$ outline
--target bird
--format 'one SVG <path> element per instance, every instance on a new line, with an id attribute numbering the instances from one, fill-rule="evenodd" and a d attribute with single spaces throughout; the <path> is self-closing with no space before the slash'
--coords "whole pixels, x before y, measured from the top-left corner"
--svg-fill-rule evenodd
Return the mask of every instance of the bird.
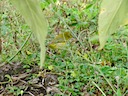
<path id="1" fill-rule="evenodd" d="M 69 32 L 65 32 L 63 33 L 62 33 L 56 36 L 49 45 L 50 48 L 54 49 L 58 49 L 62 48 L 66 45 L 67 41 L 68 41 L 72 38 L 73 38 L 72 34 Z"/>

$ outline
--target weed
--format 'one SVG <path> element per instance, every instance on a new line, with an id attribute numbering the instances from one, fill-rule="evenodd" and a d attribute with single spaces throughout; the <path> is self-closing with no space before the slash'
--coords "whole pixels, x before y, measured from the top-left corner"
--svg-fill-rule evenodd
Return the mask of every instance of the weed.
<path id="1" fill-rule="evenodd" d="M 96 49 L 98 49 L 99 43 L 97 39 L 97 22 L 99 10 L 100 0 L 77 0 L 75 4 L 70 0 L 59 0 L 52 2 L 45 0 L 43 0 L 43 4 L 41 1 L 41 6 L 44 13 L 49 23 L 49 29 L 47 38 L 46 43 L 47 49 L 46 53 L 46 57 L 44 69 L 52 72 L 56 74 L 59 74 L 58 79 L 59 83 L 58 88 L 62 92 L 63 96 L 89 96 L 87 95 L 94 96 L 94 95 L 101 96 L 118 96 L 127 95 L 128 87 L 127 83 L 128 79 L 128 60 L 127 37 L 128 25 L 117 31 L 120 31 L 115 34 L 113 34 L 113 38 L 110 37 L 104 49 L 100 51 Z M 17 53 L 17 51 L 21 48 L 27 37 L 30 33 L 30 29 L 25 23 L 22 17 L 15 11 L 11 5 L 7 1 L 9 0 L 3 0 L 4 6 L 3 14 L 0 15 L 2 18 L 2 22 L 1 31 L 2 35 L 3 48 L 0 60 L 0 62 L 6 62 L 10 59 L 10 62 L 18 61 L 23 62 L 24 66 L 23 66 L 26 70 L 26 72 L 29 72 L 33 64 L 37 66 L 39 63 L 39 45 L 36 40 L 32 35 L 25 44 L 21 50 Z M 65 32 L 69 32 L 72 34 L 73 38 L 67 42 L 66 46 L 61 49 L 53 49 L 48 46 L 54 39 L 58 35 Z M 21 95 L 25 92 L 21 88 L 14 86 L 10 86 L 12 87 L 8 87 L 9 92 L 13 93 L 15 95 Z M 28 79 L 35 78 L 33 75 Z M 59 93 L 54 96 L 61 96 Z M 16 52 L 17 54 L 14 56 Z"/>

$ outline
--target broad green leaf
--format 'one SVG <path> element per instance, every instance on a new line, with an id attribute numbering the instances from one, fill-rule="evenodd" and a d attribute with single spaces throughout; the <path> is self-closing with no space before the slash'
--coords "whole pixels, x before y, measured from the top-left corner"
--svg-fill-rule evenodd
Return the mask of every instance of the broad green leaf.
<path id="1" fill-rule="evenodd" d="M 40 64 L 41 69 L 43 66 L 45 55 L 45 41 L 47 33 L 47 22 L 43 14 L 42 13 L 40 6 L 40 2 L 37 0 L 10 0 L 12 3 L 24 18 L 26 22 L 30 27 L 33 32 L 34 32 L 37 37 L 38 40 L 40 44 L 41 49 Z"/>
<path id="2" fill-rule="evenodd" d="M 103 0 L 101 5 L 101 9 L 100 11 L 98 24 L 99 26 L 99 30 L 98 28 L 99 34 L 100 48 L 98 49 L 102 49 L 104 46 L 109 36 L 116 31 L 117 28 L 123 25 L 128 24 L 128 0 Z"/>

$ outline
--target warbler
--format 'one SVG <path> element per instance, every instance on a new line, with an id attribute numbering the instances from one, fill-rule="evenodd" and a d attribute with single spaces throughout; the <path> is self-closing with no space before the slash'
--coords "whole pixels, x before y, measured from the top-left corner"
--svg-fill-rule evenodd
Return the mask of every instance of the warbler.
<path id="1" fill-rule="evenodd" d="M 60 34 L 53 39 L 53 40 L 49 45 L 50 48 L 55 49 L 59 49 L 65 46 L 68 40 L 69 40 L 73 37 L 71 33 L 69 32 L 65 32 L 61 34 Z"/>

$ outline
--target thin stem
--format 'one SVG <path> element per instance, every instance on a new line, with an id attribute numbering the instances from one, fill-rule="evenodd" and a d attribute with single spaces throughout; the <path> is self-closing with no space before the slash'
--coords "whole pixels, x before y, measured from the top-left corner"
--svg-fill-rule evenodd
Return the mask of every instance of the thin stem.
<path id="1" fill-rule="evenodd" d="M 64 21 L 63 22 L 70 31 L 74 37 L 78 40 L 81 45 L 84 46 L 82 42 L 80 40 L 76 35 L 72 29 L 70 27 L 65 21 L 63 17 L 55 11 L 53 10 L 57 16 L 62 20 L 60 21 Z M 54 0 L 51 0 L 53 5 L 56 7 L 56 6 L 53 1 Z M 60 9 L 61 8 L 57 9 L 60 10 Z"/>
<path id="2" fill-rule="evenodd" d="M 6 62 L 9 62 L 14 59 L 16 55 L 20 52 L 28 41 L 31 36 L 32 32 L 28 35 L 28 37 L 27 38 L 20 48 L 16 53 L 17 54 L 15 54 Z"/>
<path id="3" fill-rule="evenodd" d="M 101 74 L 110 86 L 115 93 L 116 93 L 115 89 L 114 88 L 110 82 L 105 76 L 101 70 L 97 67 L 94 65 L 88 64 L 88 65 L 93 67 L 97 69 Z"/>
<path id="4" fill-rule="evenodd" d="M 93 84 L 100 90 L 103 95 L 103 96 L 107 96 L 105 94 L 102 90 L 96 83 L 92 81 Z"/>

